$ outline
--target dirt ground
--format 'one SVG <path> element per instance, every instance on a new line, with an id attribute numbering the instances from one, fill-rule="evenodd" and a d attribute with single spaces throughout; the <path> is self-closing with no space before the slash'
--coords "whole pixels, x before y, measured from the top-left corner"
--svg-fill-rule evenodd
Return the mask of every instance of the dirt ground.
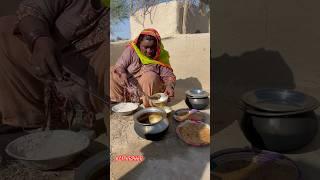
<path id="1" fill-rule="evenodd" d="M 112 114 L 110 123 L 111 127 L 111 168 L 111 173 L 110 178 L 113 180 L 136 180 L 140 179 L 171 180 L 183 179 L 188 180 L 210 180 L 210 169 L 209 162 L 210 150 L 209 146 L 205 147 L 192 147 L 187 145 L 178 138 L 175 132 L 175 130 L 178 124 L 172 117 L 172 112 L 168 117 L 170 125 L 169 126 L 169 130 L 162 141 L 151 141 L 140 138 L 135 132 L 133 128 L 134 123 L 132 116 L 121 116 L 117 114 Z M 142 162 L 116 161 L 115 157 L 119 155 L 143 155 L 145 160 Z M 179 100 L 179 102 L 172 103 L 172 109 L 175 110 L 182 108 L 187 108 L 184 102 Z M 206 123 L 210 123 L 210 107 L 202 111 L 206 114 Z"/>
<path id="2" fill-rule="evenodd" d="M 5 166 L 2 166 L 0 172 L 0 176 L 2 180 L 40 180 L 38 179 L 45 180 L 73 180 L 74 175 L 74 171 L 52 171 L 46 172 L 29 168 L 20 163 L 15 161 L 10 161 L 12 162 L 8 162 Z"/>

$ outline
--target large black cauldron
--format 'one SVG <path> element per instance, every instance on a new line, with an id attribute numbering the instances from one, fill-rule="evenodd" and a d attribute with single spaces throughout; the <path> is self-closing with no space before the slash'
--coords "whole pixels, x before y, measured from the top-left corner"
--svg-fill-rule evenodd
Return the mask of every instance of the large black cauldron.
<path id="1" fill-rule="evenodd" d="M 317 133 L 318 129 L 318 120 L 314 111 L 319 105 L 318 101 L 311 97 L 296 91 L 277 89 L 260 89 L 248 93 L 243 97 L 241 106 L 244 112 L 241 121 L 241 128 L 244 134 L 253 146 L 263 149 L 266 149 L 279 152 L 285 152 L 298 149 L 309 143 Z M 247 96 L 255 97 L 253 101 L 249 102 Z"/>

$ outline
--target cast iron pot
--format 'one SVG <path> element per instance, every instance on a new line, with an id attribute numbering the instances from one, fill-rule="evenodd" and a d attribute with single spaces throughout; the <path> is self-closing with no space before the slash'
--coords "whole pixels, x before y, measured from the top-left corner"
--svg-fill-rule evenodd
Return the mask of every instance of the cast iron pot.
<path id="1" fill-rule="evenodd" d="M 314 111 L 315 106 L 311 109 L 305 109 L 304 111 L 277 113 L 272 112 L 258 111 L 254 109 L 248 108 L 244 108 L 244 113 L 240 124 L 243 132 L 245 136 L 250 142 L 253 146 L 261 149 L 265 149 L 278 152 L 286 152 L 295 150 L 300 148 L 310 143 L 316 134 L 318 130 L 318 120 L 316 115 Z"/>
<path id="2" fill-rule="evenodd" d="M 133 118 L 134 120 L 134 129 L 137 134 L 141 137 L 148 140 L 155 140 L 153 141 L 161 140 L 167 131 L 169 126 L 169 122 L 167 118 L 167 115 L 165 111 L 159 108 L 153 107 L 149 108 L 147 108 L 140 111 L 134 114 Z M 139 119 L 147 114 L 153 114 L 151 113 L 156 113 L 161 115 L 161 119 L 159 122 L 152 124 L 140 122 Z"/>
<path id="3" fill-rule="evenodd" d="M 194 109 L 201 110 L 206 108 L 209 104 L 209 93 L 201 89 L 193 88 L 195 89 L 193 89 L 186 91 L 186 97 L 185 102 L 190 109 Z"/>
<path id="4" fill-rule="evenodd" d="M 188 96 L 186 96 L 185 102 L 190 109 L 194 109 L 201 110 L 206 108 L 209 104 L 209 97 L 200 98 L 196 98 Z"/>

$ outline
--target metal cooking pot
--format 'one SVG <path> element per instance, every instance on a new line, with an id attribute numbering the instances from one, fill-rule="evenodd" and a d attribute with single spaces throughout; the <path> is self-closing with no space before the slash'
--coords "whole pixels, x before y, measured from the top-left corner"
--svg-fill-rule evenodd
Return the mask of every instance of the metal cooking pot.
<path id="1" fill-rule="evenodd" d="M 194 109 L 201 110 L 206 108 L 209 104 L 209 93 L 201 89 L 194 88 L 185 92 L 186 96 L 185 102 L 190 109 Z"/>
<path id="2" fill-rule="evenodd" d="M 137 134 L 141 137 L 145 139 L 152 140 L 159 140 L 164 136 L 167 131 L 169 126 L 169 122 L 167 118 L 167 115 L 165 111 L 159 108 L 153 107 L 149 108 L 147 108 L 140 111 L 134 114 L 133 118 L 134 120 L 134 129 Z M 155 113 L 161 115 L 161 119 L 157 122 L 152 124 L 150 123 L 141 122 L 141 118 Z"/>
<path id="3" fill-rule="evenodd" d="M 206 108 L 209 104 L 209 99 L 208 97 L 202 98 L 196 98 L 187 96 L 185 100 L 185 102 L 190 109 L 194 109 L 201 110 Z"/>
<path id="4" fill-rule="evenodd" d="M 263 149 L 266 149 L 279 152 L 285 152 L 292 151 L 298 149 L 307 144 L 313 139 L 316 134 L 318 130 L 318 120 L 316 115 L 313 110 L 308 111 L 306 112 L 286 114 L 281 114 L 277 115 L 276 113 L 271 114 L 266 112 L 261 112 L 252 110 L 250 111 L 244 111 L 244 113 L 241 122 L 241 128 L 246 138 L 250 141 L 253 146 Z"/>

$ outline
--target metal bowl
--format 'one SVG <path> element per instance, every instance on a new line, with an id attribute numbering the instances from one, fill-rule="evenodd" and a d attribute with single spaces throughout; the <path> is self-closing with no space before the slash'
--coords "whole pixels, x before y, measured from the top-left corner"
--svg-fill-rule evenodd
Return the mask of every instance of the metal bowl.
<path id="1" fill-rule="evenodd" d="M 167 118 L 167 115 L 165 111 L 159 108 L 153 107 L 149 108 L 147 108 L 140 111 L 134 114 L 133 118 L 134 120 L 134 129 L 137 134 L 141 137 L 145 139 L 152 140 L 160 140 L 166 132 L 167 131 L 169 126 L 169 122 Z M 147 116 L 156 113 L 162 116 L 161 117 L 160 121 L 150 124 L 152 123 L 146 123 L 142 121 L 141 120 L 142 117 Z"/>
<path id="2" fill-rule="evenodd" d="M 89 146 L 90 142 L 89 138 L 81 134 L 70 131 L 64 130 L 54 130 L 48 131 L 38 132 L 23 136 L 9 143 L 6 147 L 5 152 L 10 156 L 21 161 L 25 165 L 36 169 L 45 170 L 51 170 L 59 168 L 64 166 L 68 164 L 74 160 L 77 156 Z"/>
<path id="3" fill-rule="evenodd" d="M 184 116 L 187 116 L 185 115 L 189 114 L 190 109 L 184 108 L 185 109 L 180 109 L 174 112 L 176 113 L 173 114 L 173 118 L 177 121 L 179 122 L 184 121 L 188 119 L 189 118 Z M 181 117 L 186 117 L 184 118 Z"/>
<path id="4" fill-rule="evenodd" d="M 151 101 L 153 105 L 153 106 L 157 107 L 161 107 L 161 108 L 165 106 L 167 104 L 169 96 L 164 93 L 157 93 L 153 95 L 152 96 L 152 97 L 157 96 L 159 96 L 159 98 L 154 100 L 152 98 Z"/>
<path id="5" fill-rule="evenodd" d="M 112 111 L 119 114 L 123 116 L 127 116 L 132 114 L 139 108 L 139 104 L 137 103 L 133 103 L 128 102 L 124 103 L 120 103 L 112 107 Z"/>

